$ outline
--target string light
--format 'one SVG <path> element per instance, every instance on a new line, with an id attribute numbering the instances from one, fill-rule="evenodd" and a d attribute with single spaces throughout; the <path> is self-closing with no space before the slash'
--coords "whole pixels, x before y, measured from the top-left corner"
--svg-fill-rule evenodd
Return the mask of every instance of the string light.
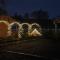
<path id="1" fill-rule="evenodd" d="M 8 25 L 10 26 L 8 27 L 9 31 L 9 35 L 11 35 L 12 31 L 11 33 L 12 29 L 12 27 L 15 23 L 16 24 L 19 26 L 18 31 L 18 37 L 21 38 L 20 31 L 20 27 L 21 27 L 20 23 L 16 22 L 14 22 Z"/>
<path id="2" fill-rule="evenodd" d="M 18 37 L 21 38 L 22 38 L 22 34 L 25 34 L 23 33 L 24 29 L 23 26 L 26 25 L 28 26 L 28 32 L 27 32 L 29 37 L 30 36 L 32 35 L 32 31 L 33 32 L 37 32 L 33 34 L 35 36 L 34 34 L 38 34 L 39 36 L 43 35 L 41 33 L 41 26 L 39 24 L 35 23 L 29 24 L 30 23 L 25 23 L 13 22 L 9 24 L 9 22 L 1 20 L 0 23 L 2 23 L 2 22 L 6 24 L 8 27 L 8 36 L 9 36 L 13 35 L 10 33 L 12 33 L 12 29 L 13 25 L 16 25 L 14 24 L 18 25 Z M 36 26 L 38 27 L 38 31 L 37 28 L 34 28 L 33 30 L 33 26 L 37 27 Z M 35 30 L 34 31 L 34 29 L 35 29 Z"/>
<path id="3" fill-rule="evenodd" d="M 1 20 L 0 23 L 3 23 L 7 25 L 7 28 L 9 26 L 9 22 L 7 21 Z M 8 37 L 9 32 L 8 30 L 7 35 Z"/>

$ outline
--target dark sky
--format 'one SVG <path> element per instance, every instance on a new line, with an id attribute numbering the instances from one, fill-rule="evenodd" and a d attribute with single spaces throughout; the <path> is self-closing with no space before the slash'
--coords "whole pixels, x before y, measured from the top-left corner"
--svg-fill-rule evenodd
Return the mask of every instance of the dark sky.
<path id="1" fill-rule="evenodd" d="M 32 11 L 41 9 L 47 11 L 48 11 L 50 17 L 60 16 L 60 0 L 6 0 L 7 2 L 6 1 L 7 5 L 6 4 L 7 8 L 8 12 L 9 10 L 9 14 L 13 15 L 16 11 L 17 12 L 21 14 L 25 14 L 23 13 L 27 12 L 31 13 Z"/>

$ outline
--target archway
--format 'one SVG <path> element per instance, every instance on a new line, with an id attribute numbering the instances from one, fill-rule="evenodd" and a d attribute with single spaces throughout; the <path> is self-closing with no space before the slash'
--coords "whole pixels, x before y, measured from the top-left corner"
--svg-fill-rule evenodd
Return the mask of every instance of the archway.
<path id="1" fill-rule="evenodd" d="M 30 35 L 33 36 L 41 36 L 42 35 L 41 26 L 39 24 L 35 23 L 31 24 L 31 25 L 30 29 L 31 27 L 30 31 Z"/>
<path id="2" fill-rule="evenodd" d="M 10 37 L 12 34 L 14 37 L 18 37 L 21 38 L 20 29 L 20 25 L 21 27 L 20 23 L 16 22 L 14 22 L 10 24 L 9 27 L 9 33 Z"/>
<path id="3" fill-rule="evenodd" d="M 1 20 L 0 23 L 0 36 L 1 38 L 5 38 L 8 37 L 8 26 L 10 24 L 6 21 Z"/>
<path id="4" fill-rule="evenodd" d="M 22 29 L 22 35 L 26 37 L 28 36 L 29 32 L 30 24 L 26 23 L 22 23 L 21 25 Z"/>

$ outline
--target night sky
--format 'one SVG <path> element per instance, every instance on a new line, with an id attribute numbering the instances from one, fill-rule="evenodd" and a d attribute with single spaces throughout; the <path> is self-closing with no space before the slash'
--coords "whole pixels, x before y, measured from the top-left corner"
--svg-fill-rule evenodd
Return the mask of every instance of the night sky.
<path id="1" fill-rule="evenodd" d="M 7 2 L 5 3 L 7 3 L 6 7 L 10 15 L 12 15 L 16 12 L 18 12 L 20 14 L 24 14 L 26 12 L 31 13 L 33 11 L 42 9 L 43 10 L 48 11 L 50 17 L 52 18 L 53 17 L 60 16 L 60 0 L 6 0 Z"/>

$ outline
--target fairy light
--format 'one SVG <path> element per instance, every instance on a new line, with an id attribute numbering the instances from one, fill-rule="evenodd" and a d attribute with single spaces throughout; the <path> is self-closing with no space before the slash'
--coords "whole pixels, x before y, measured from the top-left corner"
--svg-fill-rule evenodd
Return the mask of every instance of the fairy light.
<path id="1" fill-rule="evenodd" d="M 21 27 L 20 23 L 16 22 L 14 22 L 8 25 L 10 26 L 8 27 L 9 31 L 9 35 L 11 35 L 12 32 L 11 31 L 13 25 L 16 24 L 19 26 L 18 31 L 18 37 L 21 38 L 20 31 L 20 25 Z"/>
<path id="2" fill-rule="evenodd" d="M 23 31 L 23 25 L 27 25 L 28 27 L 28 33 L 27 31 L 28 35 L 30 31 L 30 24 L 26 23 L 22 23 L 21 26 L 22 31 L 21 29 L 22 33 Z"/>
<path id="3" fill-rule="evenodd" d="M 42 32 L 41 32 L 41 26 L 38 24 L 36 23 L 31 24 L 31 26 L 30 26 L 30 37 L 32 34 L 33 33 L 33 36 L 34 34 L 38 34 L 39 36 L 42 36 Z M 34 30 L 32 29 L 33 26 L 37 26 L 38 28 L 40 30 L 38 31 L 35 27 Z M 33 31 L 32 30 L 33 30 Z M 32 31 L 32 32 L 31 31 Z M 36 31 L 36 32 L 35 32 Z M 33 32 L 34 32 L 34 33 Z"/>
<path id="4" fill-rule="evenodd" d="M 8 27 L 9 23 L 9 22 L 1 20 L 0 23 L 5 23 Z"/>
<path id="5" fill-rule="evenodd" d="M 7 28 L 9 26 L 9 22 L 2 20 L 1 19 L 0 23 L 3 23 L 7 25 Z M 8 37 L 9 32 L 8 30 L 7 35 Z"/>
<path id="6" fill-rule="evenodd" d="M 35 33 L 36 35 L 37 33 L 40 37 L 42 34 L 41 26 L 37 23 L 36 23 L 28 24 L 30 23 L 25 23 L 13 22 L 9 24 L 9 22 L 1 20 L 0 23 L 2 23 L 2 22 L 6 24 L 8 26 L 8 30 L 7 35 L 10 36 L 11 36 L 12 30 L 13 25 L 16 24 L 19 26 L 18 29 L 18 38 L 22 38 L 22 34 L 25 34 L 23 32 L 24 30 L 23 25 L 27 25 L 28 27 L 28 32 L 27 32 L 29 37 L 30 35 L 31 37 L 32 32 L 33 34 L 34 35 L 33 31 L 34 32 L 37 32 Z M 37 27 L 36 26 L 38 27 L 38 29 L 36 28 L 33 29 L 33 26 Z"/>

